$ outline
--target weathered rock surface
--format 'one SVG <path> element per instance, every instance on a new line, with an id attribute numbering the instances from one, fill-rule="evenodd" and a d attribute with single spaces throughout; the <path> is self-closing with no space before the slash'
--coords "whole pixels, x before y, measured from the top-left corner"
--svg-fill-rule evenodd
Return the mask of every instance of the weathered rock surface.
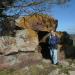
<path id="1" fill-rule="evenodd" d="M 38 36 L 35 31 L 34 31 L 30 29 L 26 29 L 24 30 L 19 30 L 16 32 L 16 36 L 14 37 L 8 36 L 4 36 L 0 37 L 0 53 L 5 54 L 5 55 L 9 54 L 20 51 L 35 51 L 38 45 Z"/>
<path id="2" fill-rule="evenodd" d="M 35 53 L 30 53 L 18 52 L 19 53 L 14 54 L 16 53 L 6 56 L 2 55 L 0 55 L 0 70 L 6 68 L 7 69 L 12 68 L 16 69 L 14 68 L 23 68 L 30 65 L 35 64 L 36 64 L 41 61 L 42 57 L 40 53 L 37 53 L 33 52 Z"/>
<path id="3" fill-rule="evenodd" d="M 4 36 L 0 37 L 0 53 L 5 54 L 13 53 L 14 52 L 18 52 L 18 50 L 16 46 L 16 41 L 14 37 L 7 36 Z"/>
<path id="4" fill-rule="evenodd" d="M 24 30 L 18 30 L 16 33 L 16 39 L 15 37 L 16 41 L 16 45 L 19 51 L 35 51 L 36 47 L 37 49 L 38 43 L 38 36 L 36 32 L 30 29 L 26 29 Z"/>
<path id="5" fill-rule="evenodd" d="M 33 30 L 40 31 L 51 31 L 49 30 L 54 29 L 54 31 L 57 27 L 57 20 L 56 20 L 53 18 L 45 15 L 39 14 L 32 14 L 34 15 L 24 17 L 20 17 L 17 19 L 16 20 L 16 25 L 23 28 L 29 28 Z"/>

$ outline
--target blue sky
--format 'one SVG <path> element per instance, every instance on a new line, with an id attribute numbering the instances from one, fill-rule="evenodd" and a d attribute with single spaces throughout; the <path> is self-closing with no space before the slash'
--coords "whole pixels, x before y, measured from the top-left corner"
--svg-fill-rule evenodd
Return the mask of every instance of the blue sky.
<path id="1" fill-rule="evenodd" d="M 75 0 L 71 0 L 67 5 L 63 6 L 56 6 L 52 8 L 52 12 L 51 15 L 57 19 L 58 19 L 58 26 L 57 31 L 66 31 L 71 34 L 75 34 Z"/>

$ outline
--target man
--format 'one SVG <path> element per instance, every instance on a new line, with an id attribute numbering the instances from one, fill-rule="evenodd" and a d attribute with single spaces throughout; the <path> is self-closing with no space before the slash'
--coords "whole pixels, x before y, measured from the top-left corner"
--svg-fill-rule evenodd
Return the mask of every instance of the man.
<path id="1" fill-rule="evenodd" d="M 49 41 L 48 39 L 50 53 L 51 59 L 53 64 L 58 64 L 58 58 L 57 55 L 58 57 L 57 52 L 58 54 L 57 47 L 58 42 L 59 44 L 59 39 L 56 35 L 55 31 L 52 30 L 49 36 Z"/>

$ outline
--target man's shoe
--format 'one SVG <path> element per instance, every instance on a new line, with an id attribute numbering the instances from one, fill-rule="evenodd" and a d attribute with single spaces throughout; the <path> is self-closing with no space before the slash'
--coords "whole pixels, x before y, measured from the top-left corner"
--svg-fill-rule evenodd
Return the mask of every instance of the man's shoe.
<path id="1" fill-rule="evenodd" d="M 57 65 L 59 65 L 59 63 L 54 64 Z"/>

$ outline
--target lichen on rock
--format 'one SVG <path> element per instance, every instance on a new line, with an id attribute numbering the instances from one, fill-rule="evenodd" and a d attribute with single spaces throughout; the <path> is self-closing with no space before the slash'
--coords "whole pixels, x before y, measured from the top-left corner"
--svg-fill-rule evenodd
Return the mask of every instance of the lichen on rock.
<path id="1" fill-rule="evenodd" d="M 19 17 L 19 18 L 14 21 L 16 21 L 16 25 L 23 28 L 27 28 L 37 31 L 50 31 L 52 29 L 56 30 L 58 22 L 57 20 L 52 17 L 46 16 L 48 15 L 38 14 L 34 14 L 30 16 Z"/>

